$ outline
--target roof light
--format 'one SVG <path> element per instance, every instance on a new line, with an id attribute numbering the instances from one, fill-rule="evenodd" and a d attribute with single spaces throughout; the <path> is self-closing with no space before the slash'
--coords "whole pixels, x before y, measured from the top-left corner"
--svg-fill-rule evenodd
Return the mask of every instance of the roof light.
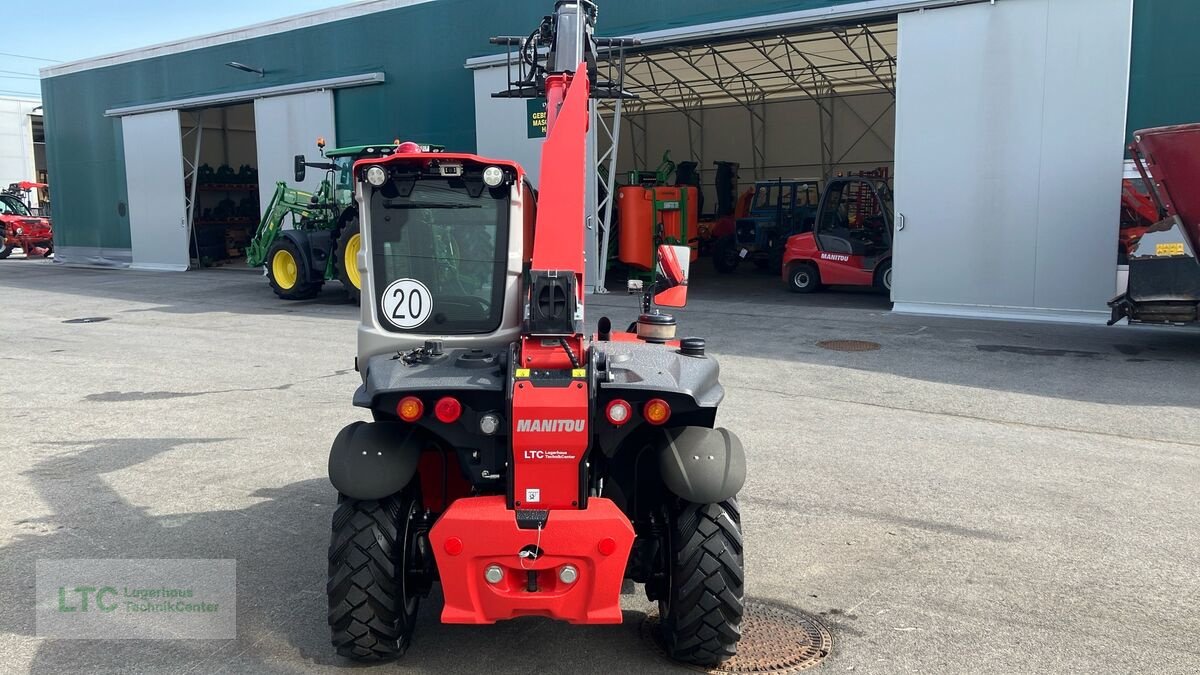
<path id="1" fill-rule="evenodd" d="M 646 403 L 643 412 L 645 419 L 650 423 L 656 425 L 662 425 L 669 419 L 671 412 L 670 406 L 664 400 L 655 398 Z"/>
<path id="2" fill-rule="evenodd" d="M 455 397 L 447 396 L 440 399 L 435 405 L 435 415 L 438 420 L 443 423 L 448 424 L 455 422 L 460 418 L 462 411 L 462 405 Z"/>
<path id="3" fill-rule="evenodd" d="M 498 166 L 488 166 L 483 172 L 482 178 L 485 185 L 492 188 L 498 187 L 504 180 L 504 173 Z"/>
<path id="4" fill-rule="evenodd" d="M 407 396 L 400 400 L 397 406 L 397 416 L 405 422 L 413 422 L 421 418 L 424 412 L 423 404 L 421 400 L 413 396 Z"/>
<path id="5" fill-rule="evenodd" d="M 366 170 L 366 180 L 372 185 L 376 187 L 380 187 L 386 182 L 387 176 L 386 172 L 379 166 L 372 166 Z"/>

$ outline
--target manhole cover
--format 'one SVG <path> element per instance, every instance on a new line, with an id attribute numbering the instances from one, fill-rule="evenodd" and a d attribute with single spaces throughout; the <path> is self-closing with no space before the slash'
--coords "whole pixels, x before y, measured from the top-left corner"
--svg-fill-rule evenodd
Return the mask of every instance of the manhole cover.
<path id="1" fill-rule="evenodd" d="M 62 323 L 69 324 L 81 324 L 102 322 L 110 320 L 110 317 L 83 317 L 81 318 L 76 318 L 63 321 Z"/>
<path id="2" fill-rule="evenodd" d="M 819 347 L 830 350 L 846 352 L 859 352 L 872 351 L 880 349 L 880 345 L 874 342 L 858 340 L 827 340 L 816 343 Z"/>
<path id="3" fill-rule="evenodd" d="M 746 600 L 741 639 L 735 656 L 713 669 L 693 667 L 696 671 L 722 675 L 780 675 L 805 670 L 819 664 L 831 651 L 831 637 L 827 628 L 817 620 L 794 609 L 758 600 Z M 651 642 L 659 653 L 666 655 L 659 638 L 659 615 L 653 610 L 642 622 L 640 631 L 643 639 Z"/>

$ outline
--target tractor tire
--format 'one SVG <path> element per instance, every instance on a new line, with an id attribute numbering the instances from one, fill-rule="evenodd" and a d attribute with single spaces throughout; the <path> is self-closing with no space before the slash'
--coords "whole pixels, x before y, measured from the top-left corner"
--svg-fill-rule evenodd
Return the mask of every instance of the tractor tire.
<path id="1" fill-rule="evenodd" d="M 313 298 L 320 292 L 323 281 L 313 282 L 308 279 L 308 270 L 303 267 L 304 259 L 295 243 L 286 237 L 278 237 L 269 250 L 265 266 L 271 288 L 279 298 L 287 300 L 304 300 Z"/>
<path id="2" fill-rule="evenodd" d="M 359 222 L 356 215 L 346 220 L 338 237 L 336 253 L 337 275 L 339 280 L 346 291 L 349 301 L 356 305 L 360 304 L 362 282 L 356 261 L 362 246 Z"/>
<path id="3" fill-rule="evenodd" d="M 890 293 L 892 289 L 892 261 L 889 259 L 880 263 L 875 272 L 875 286 L 878 290 Z"/>
<path id="4" fill-rule="evenodd" d="M 713 259 L 714 267 L 718 273 L 730 273 L 735 272 L 741 260 L 738 252 L 736 242 L 731 236 L 720 240 L 714 245 Z"/>
<path id="5" fill-rule="evenodd" d="M 419 513 L 420 505 L 409 489 L 381 500 L 363 501 L 342 497 L 333 518 L 328 560 L 327 594 L 332 643 L 339 655 L 358 661 L 377 661 L 397 658 L 403 655 L 410 643 L 416 622 L 419 598 L 405 580 L 414 539 L 412 531 L 413 518 Z"/>
<path id="6" fill-rule="evenodd" d="M 16 247 L 8 244 L 4 239 L 3 233 L 0 233 L 0 259 L 6 259 L 10 257 Z"/>
<path id="7" fill-rule="evenodd" d="M 678 503 L 669 517 L 669 576 L 665 596 L 659 600 L 663 644 L 669 657 L 679 662 L 704 667 L 713 667 L 736 653 L 736 644 L 741 636 L 744 585 L 743 548 L 738 507 L 734 498 L 715 504 Z"/>
<path id="8" fill-rule="evenodd" d="M 819 271 L 816 265 L 810 262 L 799 262 L 791 265 L 788 270 L 788 287 L 792 292 L 801 293 L 810 293 L 818 290 L 821 286 Z"/>

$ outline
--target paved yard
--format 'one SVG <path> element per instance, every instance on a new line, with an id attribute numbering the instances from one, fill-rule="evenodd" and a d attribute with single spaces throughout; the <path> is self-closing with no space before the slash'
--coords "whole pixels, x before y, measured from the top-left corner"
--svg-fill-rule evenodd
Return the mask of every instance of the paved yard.
<path id="1" fill-rule="evenodd" d="M 1200 331 L 1061 326 L 903 317 L 891 314 L 881 297 L 859 293 L 796 297 L 749 274 L 719 284 L 698 276 L 691 308 L 679 313 L 683 333 L 704 336 L 721 361 L 727 396 L 719 421 L 742 435 L 750 454 L 750 477 L 742 495 L 749 593 L 823 617 L 833 633 L 834 651 L 817 672 L 1198 672 L 1200 656 Z M 349 667 L 332 655 L 324 622 L 324 555 L 335 496 L 325 477 L 326 452 L 336 430 L 365 414 L 352 406 L 355 308 L 341 304 L 335 283 L 315 302 L 283 303 L 253 273 L 228 271 L 163 274 L 76 269 L 16 259 L 0 262 L 0 604 L 0 665 L 7 672 L 329 672 Z M 55 641 L 36 638 L 31 595 L 38 558 L 235 558 L 239 567 L 237 641 Z M 623 626 L 582 628 L 533 619 L 480 628 L 439 626 L 436 599 L 426 604 L 413 648 L 404 660 L 368 672 L 612 673 L 673 671 L 637 637 L 647 604 L 631 594 Z M 634 299 L 614 294 L 589 303 L 589 318 L 632 319 Z M 870 340 L 882 345 L 878 351 L 843 354 L 816 345 L 828 339 Z M 110 321 L 64 325 L 66 319 L 99 316 Z"/>

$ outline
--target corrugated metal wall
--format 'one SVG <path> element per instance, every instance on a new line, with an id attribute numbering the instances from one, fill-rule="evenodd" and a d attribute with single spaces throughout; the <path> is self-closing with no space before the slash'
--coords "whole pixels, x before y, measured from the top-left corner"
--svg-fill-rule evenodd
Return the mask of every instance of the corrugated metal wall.
<path id="1" fill-rule="evenodd" d="M 122 204 L 127 203 L 120 120 L 103 116 L 106 109 L 377 71 L 386 73 L 387 84 L 338 91 L 336 96 L 337 138 L 343 144 L 369 143 L 400 136 L 441 143 L 455 149 L 472 150 L 476 147 L 472 74 L 462 66 L 466 58 L 495 52 L 486 39 L 497 33 L 526 33 L 554 5 L 548 0 L 439 0 L 429 3 L 210 48 L 49 78 L 43 81 L 49 170 L 54 192 L 57 245 L 98 249 L 129 249 L 129 221 Z M 600 4 L 603 33 L 618 34 L 844 4 L 851 0 L 744 0 L 736 4 L 722 0 L 606 0 Z M 237 71 L 222 65 L 232 60 L 265 68 L 265 78 Z"/>
<path id="2" fill-rule="evenodd" d="M 1128 117 L 1127 124 L 1129 141 L 1136 130 L 1163 125 L 1200 122 L 1200 61 L 1189 49 L 1195 42 L 1200 23 L 1200 3 L 1195 0 L 1135 0 Z"/>

